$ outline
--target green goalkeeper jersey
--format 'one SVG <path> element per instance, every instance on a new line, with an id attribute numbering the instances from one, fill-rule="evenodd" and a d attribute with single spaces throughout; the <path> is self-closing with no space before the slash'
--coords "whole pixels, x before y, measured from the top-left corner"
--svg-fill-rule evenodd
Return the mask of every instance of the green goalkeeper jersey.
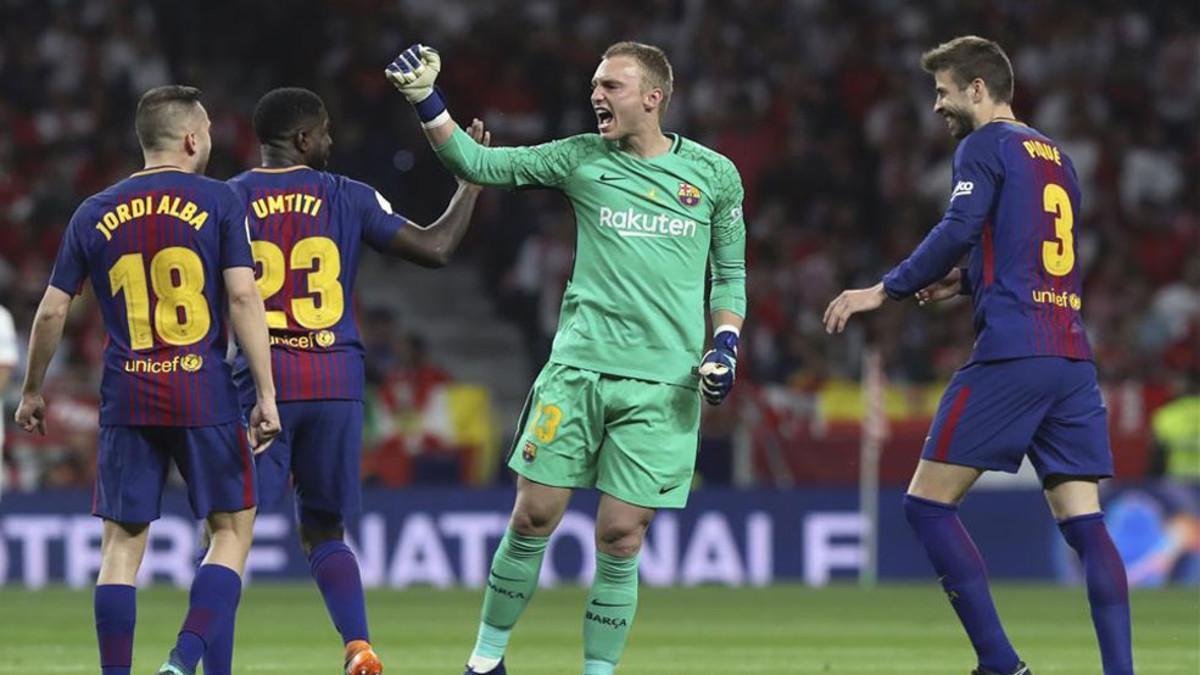
<path id="1" fill-rule="evenodd" d="M 455 174 L 476 184 L 509 188 L 537 186 L 562 190 L 575 210 L 578 236 L 573 272 L 565 291 L 550 361 L 608 374 L 693 387 L 705 340 L 704 288 L 706 267 L 711 267 L 710 311 L 727 310 L 745 316 L 745 227 L 742 215 L 743 190 L 738 170 L 726 157 L 693 141 L 676 135 L 669 152 L 647 159 L 628 154 L 596 134 L 583 134 L 535 146 L 508 148 L 484 148 L 463 131 L 457 128 L 450 140 L 435 149 L 443 163 Z"/>

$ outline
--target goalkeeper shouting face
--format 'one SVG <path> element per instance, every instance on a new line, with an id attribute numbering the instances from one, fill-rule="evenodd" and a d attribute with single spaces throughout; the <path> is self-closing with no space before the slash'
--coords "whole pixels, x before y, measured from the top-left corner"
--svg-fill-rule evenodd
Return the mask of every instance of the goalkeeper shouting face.
<path id="1" fill-rule="evenodd" d="M 635 148 L 646 140 L 665 138 L 661 130 L 661 119 L 666 113 L 672 92 L 672 74 L 670 65 L 661 51 L 656 50 L 639 53 L 637 47 L 628 43 L 619 43 L 607 50 L 592 79 L 591 103 L 597 118 L 597 127 L 602 139 L 618 142 L 623 148 Z"/>
<path id="2" fill-rule="evenodd" d="M 512 629 L 536 588 L 548 538 L 562 518 L 573 488 L 596 488 L 601 494 L 596 517 L 595 576 L 583 617 L 585 675 L 613 674 L 636 615 L 638 557 L 646 530 L 657 508 L 683 508 L 692 482 L 699 430 L 701 399 L 719 405 L 732 390 L 745 305 L 743 190 L 736 167 L 722 155 L 660 127 L 672 93 L 672 70 L 664 52 L 650 45 L 623 41 L 608 48 L 593 76 L 591 96 L 598 131 L 528 147 L 485 148 L 456 126 L 434 84 L 443 63 L 438 52 L 418 44 L 406 49 L 387 69 L 387 76 L 414 106 L 440 159 L 454 174 L 472 183 L 500 187 L 542 187 L 561 191 L 574 208 L 578 235 L 573 275 L 566 289 L 550 359 L 533 384 L 508 465 L 520 475 L 510 526 L 492 560 L 478 636 L 465 672 L 505 674 L 504 654 Z M 706 351 L 705 274 L 711 279 L 706 305 L 714 332 Z"/>

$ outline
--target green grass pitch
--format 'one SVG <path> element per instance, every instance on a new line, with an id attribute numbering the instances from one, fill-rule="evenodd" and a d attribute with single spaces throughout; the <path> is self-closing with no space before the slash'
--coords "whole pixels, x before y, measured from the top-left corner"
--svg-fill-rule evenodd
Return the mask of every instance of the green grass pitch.
<path id="1" fill-rule="evenodd" d="M 782 585 L 763 589 L 642 589 L 637 620 L 620 671 L 627 674 L 742 673 L 907 673 L 966 675 L 974 665 L 969 646 L 940 590 L 930 584 L 860 590 L 854 587 L 809 588 Z M 390 675 L 459 675 L 474 638 L 480 598 L 479 591 L 417 589 L 400 592 L 371 591 L 368 600 L 374 640 Z M 246 589 L 239 616 L 235 673 L 339 674 L 341 650 L 316 589 L 310 586 L 257 584 Z M 0 673 L 98 673 L 90 592 L 53 589 L 36 592 L 0 589 Z M 997 584 L 993 591 L 1012 640 L 1038 675 L 1095 675 L 1101 670 L 1082 588 Z M 1200 673 L 1200 594 L 1194 589 L 1136 591 L 1133 596 L 1135 657 L 1140 675 Z M 581 588 L 541 589 L 516 631 L 507 658 L 514 675 L 564 675 L 581 671 Z M 169 649 L 185 608 L 186 592 L 159 587 L 139 593 L 134 673 L 152 674 Z"/>

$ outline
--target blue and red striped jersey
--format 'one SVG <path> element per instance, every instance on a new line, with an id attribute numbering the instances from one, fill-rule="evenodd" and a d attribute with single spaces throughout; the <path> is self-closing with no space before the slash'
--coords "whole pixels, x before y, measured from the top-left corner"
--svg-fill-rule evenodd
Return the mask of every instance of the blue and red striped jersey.
<path id="1" fill-rule="evenodd" d="M 964 254 L 968 257 L 964 288 L 972 296 L 977 337 L 971 361 L 990 361 L 1029 356 L 1057 356 L 1086 360 L 1093 358 L 1082 320 L 1082 277 L 1077 256 L 1075 215 L 1079 213 L 1080 191 L 1075 168 L 1057 143 L 1032 128 L 1018 123 L 994 122 L 978 128 L 961 141 L 955 153 L 951 202 L 942 220 L 908 258 L 884 276 L 884 288 L 892 298 L 903 298 L 944 277 Z"/>
<path id="2" fill-rule="evenodd" d="M 228 268 L 253 266 L 243 203 L 225 183 L 170 167 L 143 170 L 84 201 L 73 215 L 62 240 L 49 284 L 75 296 L 86 278 L 91 280 L 107 331 L 101 394 L 101 425 L 202 426 L 226 423 L 241 417 L 226 355 L 226 294 L 222 271 Z"/>
<path id="3" fill-rule="evenodd" d="M 390 204 L 375 189 L 352 179 L 302 166 L 276 169 L 256 168 L 238 175 L 229 181 L 246 207 L 258 282 L 267 309 L 277 400 L 362 399 L 364 383 L 364 351 L 357 328 L 352 299 L 362 241 L 382 251 L 408 221 L 393 212 Z M 235 365 L 235 378 L 244 401 L 252 400 L 253 385 L 240 354 Z"/>

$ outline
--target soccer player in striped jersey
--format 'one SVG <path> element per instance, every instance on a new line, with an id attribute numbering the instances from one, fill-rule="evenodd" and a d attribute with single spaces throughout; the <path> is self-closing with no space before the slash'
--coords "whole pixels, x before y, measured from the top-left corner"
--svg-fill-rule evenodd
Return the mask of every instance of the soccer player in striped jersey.
<path id="1" fill-rule="evenodd" d="M 228 181 L 246 206 L 259 289 L 264 299 L 282 431 L 269 450 L 258 457 L 261 503 L 275 503 L 292 484 L 295 490 L 299 536 L 313 576 L 344 645 L 346 675 L 379 675 L 383 666 L 370 641 L 358 561 L 344 541 L 344 519 L 360 511 L 360 472 L 363 426 L 364 353 L 353 311 L 354 283 L 363 246 L 428 267 L 445 266 L 467 230 L 480 188 L 462 181 L 442 216 L 426 228 L 398 214 L 379 192 L 363 183 L 325 170 L 332 145 L 329 114 L 320 96 L 304 88 L 279 88 L 264 94 L 254 111 L 254 124 L 261 148 L 261 165 Z M 233 632 L 221 636 L 204 662 L 206 675 L 228 674 Z M 256 389 L 241 355 L 236 359 L 235 376 L 245 406 L 253 402 Z M 480 123 L 470 131 L 477 141 L 490 142 Z"/>
<path id="2" fill-rule="evenodd" d="M 578 238 L 573 273 L 567 286 L 550 359 L 534 383 L 508 466 L 520 474 L 510 526 L 492 561 L 476 642 L 465 672 L 505 674 L 504 653 L 513 628 L 535 590 L 548 539 L 562 517 L 573 489 L 594 487 L 601 492 L 596 521 L 596 573 L 583 614 L 584 675 L 612 675 L 623 652 L 637 609 L 638 557 L 646 529 L 658 508 L 684 508 L 692 482 L 699 432 L 701 396 L 716 406 L 733 387 L 739 335 L 745 313 L 743 191 L 739 172 L 728 158 L 681 135 L 664 133 L 660 125 L 673 88 L 671 65 L 660 48 L 626 41 L 609 46 L 594 74 L 591 97 L 598 130 L 531 147 L 484 149 L 455 124 L 433 84 L 441 63 L 437 52 L 418 44 L 406 50 L 387 68 L 387 76 L 414 106 L 441 161 L 458 176 L 489 186 L 550 188 L 562 191 L 575 209 Z M 707 307 L 714 327 L 711 349 L 705 352 L 705 280 L 711 270 Z"/>
<path id="3" fill-rule="evenodd" d="M 1002 628 L 993 604 L 982 559 L 958 517 L 957 506 L 984 470 L 1015 472 L 1027 455 L 1034 466 L 1062 535 L 1082 560 L 1105 675 L 1133 674 L 1129 604 L 1124 567 L 1102 520 L 1097 480 L 1113 475 L 1105 409 L 1081 316 L 1081 271 L 1077 260 L 1075 219 L 1081 199 L 1075 168 L 1058 143 L 1016 119 L 1012 110 L 1013 72 L 1007 56 L 996 42 L 966 35 L 939 46 L 922 56 L 922 67 L 935 77 L 935 112 L 946 119 L 950 133 L 960 140 L 954 159 L 953 189 L 945 216 L 913 253 L 871 288 L 843 291 L 825 310 L 826 331 L 840 333 L 851 315 L 915 295 L 922 304 L 964 293 L 972 297 L 977 338 L 970 361 L 954 375 L 942 399 L 904 503 L 905 514 L 924 547 L 978 655 L 978 675 L 1029 675 Z M 954 266 L 965 255 L 966 268 Z"/>
<path id="4" fill-rule="evenodd" d="M 244 204 L 226 184 L 203 177 L 210 151 L 209 119 L 194 87 L 166 86 L 149 90 L 138 103 L 135 128 L 145 157 L 145 169 L 82 202 L 67 226 L 49 284 L 33 322 L 26 375 L 16 420 L 26 431 L 44 431 L 43 379 L 61 337 L 68 306 L 87 279 L 92 285 L 107 331 L 102 384 L 97 472 L 92 512 L 104 520 L 101 564 L 93 603 L 102 675 L 130 674 L 135 616 L 135 579 L 146 548 L 149 522 L 157 519 L 169 462 L 173 461 L 186 481 L 191 507 L 212 531 L 212 544 L 192 583 L 189 608 L 175 646 L 159 674 L 191 675 L 211 636 L 232 624 L 241 592 L 241 574 L 250 545 L 256 502 L 255 464 L 251 456 L 279 431 L 263 304 L 255 284 Z M 226 357 L 226 310 L 258 388 L 247 431 Z"/>

